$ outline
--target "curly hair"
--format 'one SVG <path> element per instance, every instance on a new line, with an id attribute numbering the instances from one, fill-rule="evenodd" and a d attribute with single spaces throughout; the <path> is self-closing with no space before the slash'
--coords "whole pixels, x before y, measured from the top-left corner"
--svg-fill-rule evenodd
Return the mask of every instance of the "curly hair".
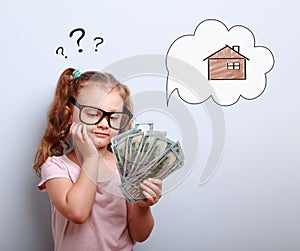
<path id="1" fill-rule="evenodd" d="M 37 176 L 41 177 L 41 172 L 40 168 L 49 156 L 60 156 L 72 149 L 72 142 L 69 136 L 70 123 L 69 123 L 73 110 L 73 106 L 69 103 L 70 97 L 77 98 L 81 90 L 91 83 L 99 83 L 104 88 L 109 91 L 117 89 L 123 100 L 125 107 L 132 112 L 133 108 L 130 99 L 130 92 L 127 86 L 117 81 L 113 75 L 108 73 L 103 73 L 95 71 L 88 71 L 82 74 L 78 78 L 74 78 L 73 73 L 75 69 L 69 68 L 62 72 L 58 80 L 57 85 L 52 103 L 50 106 L 48 113 L 47 125 L 43 136 L 42 137 L 35 156 L 33 167 Z M 119 132 L 120 133 L 131 128 L 131 123 L 129 123 L 127 127 Z"/>

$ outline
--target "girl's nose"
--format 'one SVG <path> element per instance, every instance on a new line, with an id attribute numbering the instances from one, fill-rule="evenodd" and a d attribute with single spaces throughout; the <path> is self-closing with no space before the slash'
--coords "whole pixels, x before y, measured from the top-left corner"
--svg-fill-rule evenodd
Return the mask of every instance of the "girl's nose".
<path id="1" fill-rule="evenodd" d="M 108 117 L 104 117 L 97 125 L 97 127 L 108 128 L 109 128 Z"/>

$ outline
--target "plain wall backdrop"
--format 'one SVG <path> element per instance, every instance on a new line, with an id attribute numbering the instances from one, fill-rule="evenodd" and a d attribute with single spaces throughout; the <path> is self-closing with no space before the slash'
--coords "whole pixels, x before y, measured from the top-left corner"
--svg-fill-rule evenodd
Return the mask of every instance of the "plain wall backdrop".
<path id="1" fill-rule="evenodd" d="M 207 104 L 191 105 L 182 102 L 182 106 L 192 114 L 196 127 L 194 132 L 199 144 L 197 156 L 185 177 L 167 192 L 153 210 L 156 221 L 155 229 L 147 241 L 136 246 L 134 250 L 213 251 L 298 251 L 300 247 L 300 219 L 299 214 L 300 168 L 299 63 L 299 7 L 297 1 L 204 1 L 107 1 L 16 1 L 12 0 L 1 3 L 1 69 L 1 156 L 0 160 L 1 172 L 0 192 L 1 196 L 0 251 L 48 251 L 53 250 L 50 216 L 50 205 L 47 193 L 37 191 L 36 186 L 39 180 L 34 174 L 32 168 L 34 155 L 45 126 L 48 107 L 52 99 L 58 77 L 66 67 L 75 67 L 81 70 L 96 69 L 100 70 L 127 57 L 148 54 L 165 55 L 171 43 L 180 36 L 193 33 L 199 23 L 210 18 L 220 20 L 228 27 L 235 25 L 244 25 L 254 33 L 257 45 L 265 46 L 271 50 L 275 59 L 275 66 L 267 76 L 267 88 L 261 96 L 251 101 L 242 99 L 233 106 L 217 108 L 223 111 L 225 127 L 225 147 L 216 172 L 206 184 L 199 185 L 199 178 L 210 153 L 213 136 L 211 120 L 206 105 L 217 106 L 210 100 Z M 172 138 L 182 138 L 185 132 L 179 132 L 179 124 L 192 123 L 183 118 L 176 122 L 165 113 L 151 110 L 139 116 L 141 120 L 155 120 L 158 127 L 167 130 Z M 134 95 L 144 91 L 165 91 L 165 76 L 142 75 L 125 80 Z M 84 28 L 87 35 L 79 42 L 84 52 L 78 53 L 77 37 L 69 38 L 69 32 L 78 27 Z M 68 59 L 54 53 L 59 46 L 63 47 Z M 98 52 L 94 51 L 96 44 L 95 37 L 102 37 L 105 41 L 98 46 Z M 172 101 L 178 99 L 175 94 Z"/>

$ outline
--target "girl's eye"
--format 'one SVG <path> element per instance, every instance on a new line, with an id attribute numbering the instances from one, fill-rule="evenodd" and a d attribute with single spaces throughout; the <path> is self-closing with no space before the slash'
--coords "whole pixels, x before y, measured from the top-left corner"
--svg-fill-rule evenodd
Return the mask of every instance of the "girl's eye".
<path id="1" fill-rule="evenodd" d="M 86 109 L 85 111 L 84 109 L 84 114 L 89 117 L 95 117 L 99 116 L 99 112 L 97 110 L 89 109 L 91 110 Z"/>
<path id="2" fill-rule="evenodd" d="M 95 117 L 99 115 L 96 113 L 87 113 L 87 116 L 91 117 Z"/>
<path id="3" fill-rule="evenodd" d="M 119 114 L 112 114 L 110 117 L 110 119 L 115 120 L 117 120 L 121 118 L 121 115 Z"/>

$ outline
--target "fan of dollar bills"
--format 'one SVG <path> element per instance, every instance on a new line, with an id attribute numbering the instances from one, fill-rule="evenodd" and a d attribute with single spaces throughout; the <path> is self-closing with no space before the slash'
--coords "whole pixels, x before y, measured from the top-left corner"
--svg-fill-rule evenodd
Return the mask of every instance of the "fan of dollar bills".
<path id="1" fill-rule="evenodd" d="M 184 155 L 179 142 L 174 142 L 166 137 L 167 132 L 161 131 L 153 130 L 153 123 L 139 123 L 133 128 L 112 138 L 111 141 L 111 146 L 117 165 L 121 180 L 120 188 L 124 196 L 131 202 L 136 202 L 145 198 L 139 186 L 146 178 L 157 178 L 162 180 L 169 176 L 173 172 L 183 166 Z M 145 125 L 149 130 L 142 129 Z"/>

